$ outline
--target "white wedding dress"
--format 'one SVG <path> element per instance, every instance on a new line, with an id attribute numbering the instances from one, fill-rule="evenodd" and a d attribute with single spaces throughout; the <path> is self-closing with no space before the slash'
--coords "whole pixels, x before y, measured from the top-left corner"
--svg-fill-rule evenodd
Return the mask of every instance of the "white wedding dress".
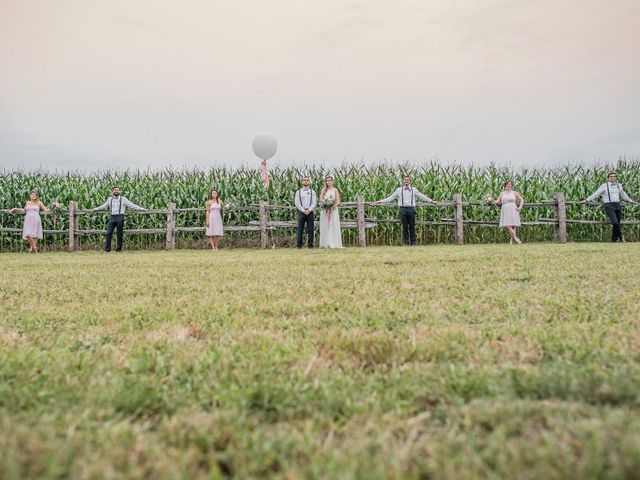
<path id="1" fill-rule="evenodd" d="M 320 248 L 342 248 L 341 228 L 338 207 L 334 206 L 330 211 L 320 207 L 320 237 L 319 244 Z M 336 190 L 333 188 L 326 191 L 324 198 L 336 200 Z"/>

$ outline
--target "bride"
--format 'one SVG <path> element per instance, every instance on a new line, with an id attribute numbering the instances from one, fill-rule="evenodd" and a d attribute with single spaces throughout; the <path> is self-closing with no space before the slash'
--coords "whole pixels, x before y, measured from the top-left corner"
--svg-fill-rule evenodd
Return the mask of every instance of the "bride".
<path id="1" fill-rule="evenodd" d="M 319 244 L 320 248 L 342 248 L 341 229 L 338 207 L 340 204 L 340 196 L 339 192 L 333 185 L 333 177 L 328 175 L 325 179 L 325 184 L 320 194 L 320 205 L 321 209 L 320 220 L 320 240 Z"/>

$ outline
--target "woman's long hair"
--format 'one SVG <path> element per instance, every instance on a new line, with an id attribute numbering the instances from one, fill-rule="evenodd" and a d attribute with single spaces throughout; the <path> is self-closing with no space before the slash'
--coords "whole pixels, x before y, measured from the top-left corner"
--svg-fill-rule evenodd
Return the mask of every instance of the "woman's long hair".
<path id="1" fill-rule="evenodd" d="M 213 196 L 214 191 L 216 194 L 216 200 L 215 198 L 216 203 L 221 204 L 222 204 L 222 202 L 220 198 L 218 190 L 215 188 L 214 188 L 210 190 L 210 197 L 209 201 L 214 201 Z"/>
<path id="2" fill-rule="evenodd" d="M 324 198 L 324 196 L 329 187 L 328 188 L 327 182 L 330 178 L 333 182 L 333 177 L 330 175 L 325 177 L 325 182 L 320 194 L 320 198 Z"/>

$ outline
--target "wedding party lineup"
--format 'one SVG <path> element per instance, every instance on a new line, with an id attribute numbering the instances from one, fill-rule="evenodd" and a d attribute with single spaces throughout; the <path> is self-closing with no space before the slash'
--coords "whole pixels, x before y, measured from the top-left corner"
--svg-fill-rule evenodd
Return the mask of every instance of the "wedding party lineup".
<path id="1" fill-rule="evenodd" d="M 310 176 L 304 176 L 300 182 L 300 188 L 292 195 L 297 214 L 296 245 L 298 249 L 303 248 L 303 236 L 306 232 L 306 247 L 314 248 L 315 217 L 319 210 L 319 248 L 343 248 L 339 209 L 341 197 L 332 176 L 327 176 L 318 196 L 310 184 Z M 439 202 L 430 198 L 411 185 L 411 177 L 405 176 L 402 180 L 402 185 L 386 198 L 372 202 L 379 205 L 388 204 L 396 200 L 402 229 L 402 244 L 416 246 L 416 205 L 417 199 L 437 206 Z M 601 199 L 604 212 L 612 227 L 611 242 L 625 242 L 621 229 L 623 202 L 636 205 L 617 180 L 617 173 L 608 172 L 607 179 L 584 203 L 590 202 L 597 198 Z M 121 194 L 121 188 L 114 184 L 111 196 L 100 206 L 92 208 L 92 212 L 106 210 L 109 214 L 105 235 L 104 252 L 111 252 L 113 232 L 116 232 L 116 252 L 122 252 L 125 213 L 128 208 L 145 213 L 146 209 L 132 202 Z M 495 200 L 491 197 L 487 200 L 500 206 L 499 226 L 507 230 L 510 244 L 521 244 L 515 229 L 521 225 L 520 213 L 525 201 L 523 196 L 513 189 L 513 182 L 508 180 L 503 183 L 504 189 Z M 28 244 L 30 254 L 38 251 L 37 242 L 44 237 L 40 212 L 46 213 L 50 210 L 40 199 L 38 191 L 32 190 L 23 208 L 11 208 L 10 213 L 24 213 L 22 237 Z M 209 238 L 211 249 L 217 251 L 224 229 L 221 211 L 229 206 L 224 203 L 217 188 L 212 188 L 205 204 L 205 235 Z"/>

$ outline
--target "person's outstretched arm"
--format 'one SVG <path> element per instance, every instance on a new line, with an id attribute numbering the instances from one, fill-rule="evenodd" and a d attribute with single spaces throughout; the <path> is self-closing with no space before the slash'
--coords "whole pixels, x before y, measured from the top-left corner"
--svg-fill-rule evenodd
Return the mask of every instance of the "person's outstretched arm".
<path id="1" fill-rule="evenodd" d="M 26 212 L 26 208 L 27 204 L 25 202 L 25 206 L 22 208 L 13 208 L 9 211 L 13 214 L 25 214 Z"/>
<path id="2" fill-rule="evenodd" d="M 620 184 L 619 186 L 621 199 L 622 199 L 630 203 L 637 203 L 629 197 Z"/>
<path id="3" fill-rule="evenodd" d="M 339 206 L 341 202 L 340 198 L 340 193 L 336 188 L 336 207 Z"/>
<path id="4" fill-rule="evenodd" d="M 98 211 L 107 209 L 109 206 L 109 197 L 105 202 L 105 203 L 97 207 L 90 209 L 93 211 Z"/>
<path id="5" fill-rule="evenodd" d="M 499 206 L 502 204 L 502 196 L 503 194 L 501 193 L 498 198 L 494 203 Z"/>
<path id="6" fill-rule="evenodd" d="M 422 194 L 418 189 L 414 189 L 415 195 L 415 196 L 424 201 L 427 202 L 434 204 L 437 204 L 437 202 L 426 195 Z"/>
<path id="7" fill-rule="evenodd" d="M 600 197 L 601 196 L 605 193 L 606 189 L 606 184 L 603 184 L 598 190 L 591 195 L 584 201 L 589 202 L 590 202 L 594 200 L 596 197 Z"/>
<path id="8" fill-rule="evenodd" d="M 45 213 L 50 211 L 50 209 L 45 206 L 41 201 L 38 201 L 38 204 L 42 211 L 45 212 Z"/>
<path id="9" fill-rule="evenodd" d="M 398 188 L 388 197 L 382 200 L 377 201 L 376 203 L 389 203 L 398 198 L 400 190 L 402 189 Z"/>
<path id="10" fill-rule="evenodd" d="M 124 196 L 122 200 L 124 204 L 124 205 L 130 208 L 140 211 L 144 211 L 147 210 L 143 207 L 137 205 L 130 201 L 125 197 Z"/>

